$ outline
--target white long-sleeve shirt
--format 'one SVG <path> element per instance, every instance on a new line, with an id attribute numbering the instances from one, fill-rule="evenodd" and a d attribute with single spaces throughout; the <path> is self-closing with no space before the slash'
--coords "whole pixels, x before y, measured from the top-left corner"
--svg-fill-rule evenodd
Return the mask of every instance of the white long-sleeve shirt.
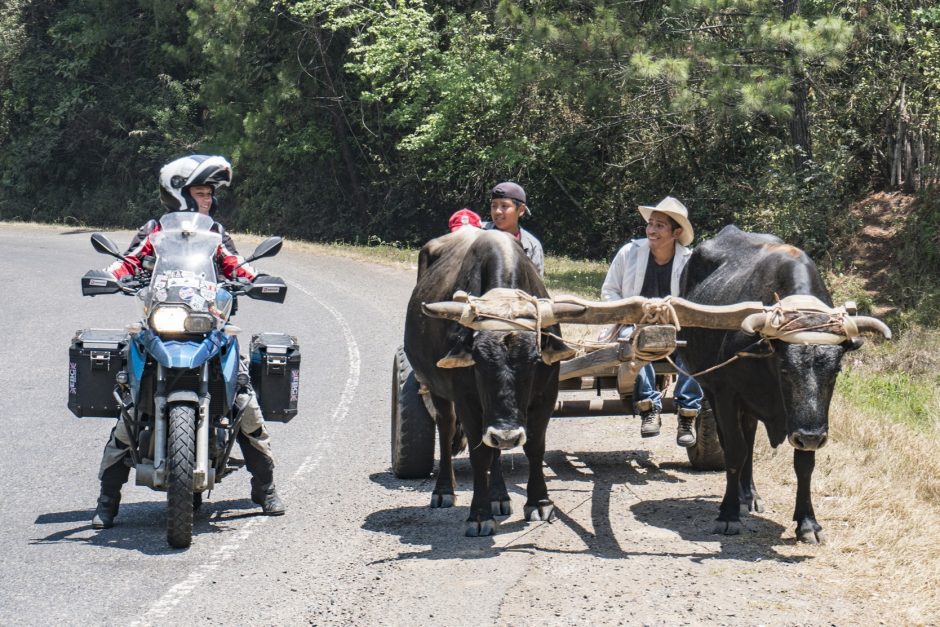
<path id="1" fill-rule="evenodd" d="M 601 290 L 602 300 L 606 301 L 617 300 L 634 296 L 640 295 L 643 285 L 650 253 L 649 240 L 645 238 L 629 242 L 620 249 L 612 261 Z M 670 294 L 676 297 L 679 293 L 679 280 L 682 271 L 691 256 L 692 250 L 676 243 L 672 266 L 671 287 Z"/>

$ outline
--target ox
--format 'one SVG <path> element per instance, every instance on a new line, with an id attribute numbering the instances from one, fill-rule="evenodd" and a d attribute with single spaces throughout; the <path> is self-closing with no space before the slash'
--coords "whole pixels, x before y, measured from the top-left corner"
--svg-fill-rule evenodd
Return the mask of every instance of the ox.
<path id="1" fill-rule="evenodd" d="M 725 460 L 727 484 L 714 532 L 729 535 L 740 533 L 740 514 L 764 509 L 753 482 L 753 446 L 758 419 L 764 423 L 771 444 L 774 448 L 787 439 L 794 449 L 794 467 L 798 482 L 794 517 L 798 540 L 812 544 L 825 540 L 811 501 L 811 478 L 815 463 L 815 452 L 827 442 L 829 405 L 843 353 L 862 346 L 860 337 L 832 345 L 786 343 L 779 340 L 762 340 L 743 332 L 685 328 L 683 334 L 689 345 L 680 351 L 692 372 L 699 372 L 730 359 L 738 353 L 762 353 L 763 358 L 743 358 L 697 377 L 714 410 Z M 743 301 L 759 301 L 768 306 L 789 295 L 811 295 L 831 307 L 831 298 L 813 262 L 804 252 L 770 235 L 745 233 L 732 225 L 696 248 L 682 275 L 681 286 L 683 297 L 698 304 L 725 305 Z M 858 330 L 877 331 L 890 338 L 890 330 L 878 320 L 856 317 Z"/>
<path id="2" fill-rule="evenodd" d="M 440 447 L 440 468 L 431 499 L 431 507 L 453 506 L 455 481 L 451 453 L 460 451 L 461 430 L 469 441 L 474 480 L 473 496 L 466 528 L 466 536 L 487 536 L 495 533 L 495 517 L 511 514 L 510 500 L 500 468 L 500 451 L 522 445 L 530 465 L 524 516 L 530 521 L 551 519 L 553 511 L 543 473 L 546 428 L 557 397 L 559 361 L 573 355 L 573 351 L 559 340 L 527 331 L 474 331 L 453 322 L 426 315 L 422 304 L 450 300 L 458 289 L 476 297 L 493 288 L 515 288 L 537 297 L 547 297 L 547 292 L 537 270 L 511 235 L 498 231 L 464 228 L 426 243 L 420 254 L 418 279 L 407 309 L 404 348 L 418 380 L 427 387 L 436 413 Z M 557 326 L 546 330 L 559 335 Z"/>

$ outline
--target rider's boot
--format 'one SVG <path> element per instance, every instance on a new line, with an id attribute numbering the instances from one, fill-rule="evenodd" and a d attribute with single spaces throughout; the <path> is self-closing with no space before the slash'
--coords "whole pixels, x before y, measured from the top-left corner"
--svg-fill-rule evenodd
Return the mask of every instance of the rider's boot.
<path id="1" fill-rule="evenodd" d="M 274 480 L 274 459 L 257 449 L 243 433 L 239 432 L 238 439 L 243 455 L 246 467 L 251 475 L 251 500 L 262 507 L 263 513 L 270 516 L 279 516 L 285 513 L 286 508 L 276 491 Z"/>
<path id="2" fill-rule="evenodd" d="M 694 429 L 695 420 L 699 412 L 695 409 L 685 408 L 679 408 L 677 413 L 678 417 L 678 425 L 676 442 L 678 446 L 689 448 L 696 444 L 696 435 Z"/>
<path id="3" fill-rule="evenodd" d="M 104 529 L 113 527 L 115 518 L 118 512 L 121 499 L 121 488 L 128 479 L 130 469 L 123 459 L 104 470 L 101 477 L 100 493 L 91 526 L 96 529 Z"/>

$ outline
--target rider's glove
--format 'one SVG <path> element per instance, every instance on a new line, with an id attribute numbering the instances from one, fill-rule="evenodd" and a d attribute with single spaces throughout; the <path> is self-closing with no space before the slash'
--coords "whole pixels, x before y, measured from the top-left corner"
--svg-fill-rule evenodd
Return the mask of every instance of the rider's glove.
<path id="1" fill-rule="evenodd" d="M 119 282 L 123 284 L 128 284 L 133 282 L 137 279 L 134 275 L 129 274 L 123 276 L 118 279 Z"/>

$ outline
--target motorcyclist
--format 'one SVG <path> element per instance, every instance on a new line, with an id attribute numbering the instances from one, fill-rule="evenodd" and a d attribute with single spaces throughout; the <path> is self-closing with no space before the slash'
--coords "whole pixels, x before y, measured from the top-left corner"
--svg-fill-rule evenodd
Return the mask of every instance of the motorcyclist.
<path id="1" fill-rule="evenodd" d="M 159 180 L 161 201 L 168 212 L 184 211 L 197 212 L 212 216 L 217 209 L 216 189 L 230 185 L 232 172 L 229 162 L 221 156 L 192 155 L 172 161 L 161 169 Z M 281 515 L 285 513 L 285 506 L 276 491 L 273 473 L 275 464 L 271 451 L 270 439 L 256 395 L 250 383 L 240 389 L 235 400 L 236 408 L 243 411 L 237 439 L 251 478 L 251 500 L 261 506 L 265 515 Z M 104 450 L 99 470 L 100 492 L 92 524 L 97 529 L 112 527 L 119 508 L 122 486 L 128 479 L 130 469 L 127 462 L 130 438 L 123 420 L 119 419 L 112 431 Z M 142 267 L 143 259 L 154 252 L 150 236 L 161 229 L 158 221 L 151 220 L 140 228 L 123 261 L 117 261 L 106 269 L 118 280 L 133 276 Z M 216 251 L 215 260 L 223 275 L 230 279 L 238 277 L 252 281 L 258 274 L 237 252 L 221 225 L 216 222 L 211 229 L 222 236 L 222 242 Z M 248 360 L 240 355 L 239 373 L 248 376 Z M 197 494 L 193 506 L 198 507 L 201 495 Z"/>

